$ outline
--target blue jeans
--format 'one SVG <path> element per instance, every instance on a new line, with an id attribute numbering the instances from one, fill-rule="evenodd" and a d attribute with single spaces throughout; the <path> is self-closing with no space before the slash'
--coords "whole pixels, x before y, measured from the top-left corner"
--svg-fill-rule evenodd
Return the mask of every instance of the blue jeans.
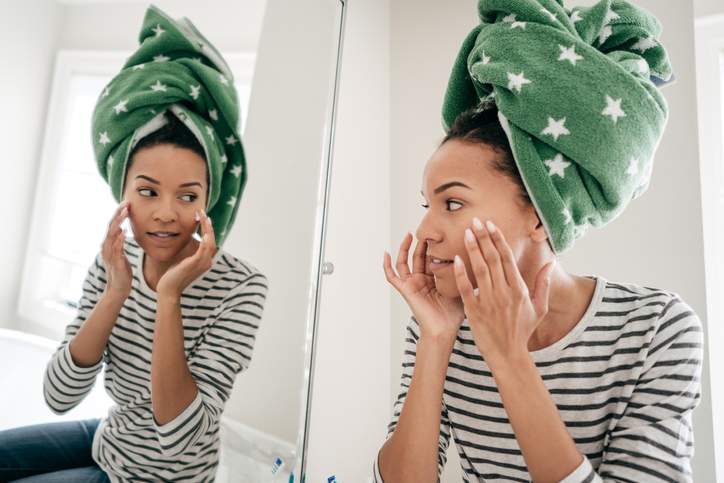
<path id="1" fill-rule="evenodd" d="M 90 420 L 49 423 L 21 427 L 0 431 L 0 483 L 12 481 L 16 483 L 59 483 L 63 482 L 86 483 L 104 483 L 110 481 L 107 475 L 92 459 L 92 441 L 100 419 L 88 419 Z"/>

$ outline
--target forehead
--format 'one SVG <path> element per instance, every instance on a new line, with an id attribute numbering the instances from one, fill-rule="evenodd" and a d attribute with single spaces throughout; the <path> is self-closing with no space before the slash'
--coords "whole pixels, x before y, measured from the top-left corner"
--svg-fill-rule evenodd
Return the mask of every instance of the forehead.
<path id="1" fill-rule="evenodd" d="M 131 166 L 128 175 L 134 177 L 140 174 L 144 174 L 150 176 L 164 184 L 163 180 L 174 181 L 184 178 L 182 182 L 191 181 L 199 181 L 203 183 L 206 177 L 206 163 L 204 159 L 193 151 L 168 144 L 162 144 L 141 149 L 134 154 Z"/>
<path id="2" fill-rule="evenodd" d="M 428 161 L 423 174 L 423 189 L 426 193 L 430 193 L 441 184 L 453 181 L 460 181 L 474 189 L 481 189 L 487 191 L 499 184 L 503 175 L 491 167 L 500 155 L 490 147 L 479 143 L 470 143 L 457 140 L 452 140 L 445 143 L 436 150 Z"/>

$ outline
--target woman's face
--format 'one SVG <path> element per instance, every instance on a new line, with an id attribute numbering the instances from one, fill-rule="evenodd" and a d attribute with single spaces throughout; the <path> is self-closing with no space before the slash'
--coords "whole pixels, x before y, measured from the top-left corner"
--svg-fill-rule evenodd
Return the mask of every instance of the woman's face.
<path id="1" fill-rule="evenodd" d="M 192 150 L 168 144 L 162 144 L 141 149 L 133 155 L 132 164 L 126 175 L 124 199 L 130 201 L 129 219 L 136 241 L 148 255 L 159 261 L 171 262 L 193 241 L 192 236 L 198 224 L 195 218 L 195 211 L 204 212 L 208 188 L 206 182 L 206 161 Z M 157 232 L 169 232 L 171 236 L 161 237 Z"/>
<path id="2" fill-rule="evenodd" d="M 521 203 L 519 189 L 515 182 L 492 167 L 492 162 L 500 155 L 487 145 L 456 140 L 450 140 L 438 148 L 427 163 L 423 176 L 423 186 L 422 193 L 425 200 L 426 212 L 417 230 L 417 239 L 428 243 L 427 252 L 426 271 L 434 275 L 437 290 L 445 297 L 459 297 L 452 262 L 456 254 L 463 260 L 473 286 L 477 285 L 473 278 L 470 262 L 464 243 L 465 230 L 472 227 L 473 217 L 478 217 L 483 224 L 488 219 L 500 228 L 511 248 L 517 261 L 521 259 L 527 247 L 534 241 L 545 240 L 545 233 L 532 206 L 526 207 Z M 440 259 L 444 263 L 434 263 L 433 259 Z"/>

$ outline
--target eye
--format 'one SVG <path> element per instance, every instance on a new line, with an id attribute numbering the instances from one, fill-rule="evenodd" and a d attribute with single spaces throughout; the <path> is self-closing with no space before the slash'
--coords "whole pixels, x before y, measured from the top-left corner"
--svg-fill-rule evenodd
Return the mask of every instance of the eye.
<path id="1" fill-rule="evenodd" d="M 460 209 L 463 205 L 461 202 L 453 200 L 446 200 L 446 204 L 448 211 L 456 211 Z"/>
<path id="2" fill-rule="evenodd" d="M 423 208 L 428 209 L 430 205 L 426 203 L 422 203 L 421 205 Z"/>
<path id="3" fill-rule="evenodd" d="M 182 196 L 185 197 L 190 197 L 191 199 L 186 201 L 192 202 L 197 199 L 197 196 L 194 194 L 186 194 Z"/>
<path id="4" fill-rule="evenodd" d="M 143 195 L 141 196 L 147 196 L 142 194 L 143 191 L 152 192 L 153 192 L 153 190 L 148 188 L 142 188 L 137 190 L 138 192 L 139 193 Z"/>

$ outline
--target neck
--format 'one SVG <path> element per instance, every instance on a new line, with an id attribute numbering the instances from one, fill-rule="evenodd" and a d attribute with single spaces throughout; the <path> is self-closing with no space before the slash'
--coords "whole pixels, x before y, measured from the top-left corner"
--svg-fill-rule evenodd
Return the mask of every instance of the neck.
<path id="1" fill-rule="evenodd" d="M 595 280 L 568 273 L 558 262 L 552 271 L 549 297 L 548 312 L 529 339 L 529 350 L 536 350 L 549 346 L 566 335 L 580 321 L 590 304 L 596 284 Z M 545 265 L 553 260 L 553 255 L 548 253 L 547 257 L 542 255 L 533 263 L 522 264 L 525 268 L 520 272 L 532 297 L 535 293 L 536 278 Z"/>
<path id="2" fill-rule="evenodd" d="M 198 249 L 199 243 L 192 236 L 188 242 L 171 260 L 160 260 L 154 257 L 144 250 L 145 255 L 142 269 L 143 275 L 149 288 L 156 292 L 156 286 L 163 275 L 172 267 L 185 258 L 192 255 Z"/>

